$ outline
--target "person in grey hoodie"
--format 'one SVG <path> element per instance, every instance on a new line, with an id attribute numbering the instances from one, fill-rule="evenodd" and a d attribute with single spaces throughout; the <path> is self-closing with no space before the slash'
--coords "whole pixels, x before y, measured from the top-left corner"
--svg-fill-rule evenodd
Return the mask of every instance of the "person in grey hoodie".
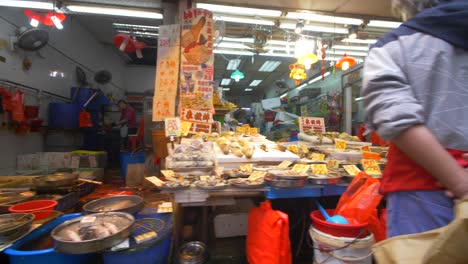
<path id="1" fill-rule="evenodd" d="M 453 219 L 453 198 L 468 199 L 468 173 L 464 168 L 468 167 L 468 162 L 464 159 L 468 152 L 468 30 L 468 0 L 393 0 L 393 5 L 406 21 L 400 27 L 384 36 L 371 48 L 364 67 L 362 95 L 366 114 L 366 126 L 377 132 L 380 137 L 391 142 L 388 157 L 388 162 L 381 183 L 381 191 L 387 198 L 387 232 L 389 237 L 423 232 L 446 225 Z"/>

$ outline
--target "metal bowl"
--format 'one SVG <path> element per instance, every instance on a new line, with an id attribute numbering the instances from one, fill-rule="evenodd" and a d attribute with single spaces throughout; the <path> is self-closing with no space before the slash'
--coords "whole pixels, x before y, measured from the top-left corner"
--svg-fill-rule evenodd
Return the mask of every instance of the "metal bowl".
<path id="1" fill-rule="evenodd" d="M 6 214 L 0 215 L 0 245 L 7 242 L 12 241 L 27 233 L 30 229 L 34 218 L 34 214 L 27 213 L 15 213 L 11 214 Z"/>
<path id="2" fill-rule="evenodd" d="M 265 183 L 270 186 L 277 188 L 299 188 L 304 186 L 306 182 L 306 179 L 279 179 L 274 177 L 268 176 L 267 175 L 264 179 Z"/>
<path id="3" fill-rule="evenodd" d="M 309 175 L 297 173 L 295 174 L 293 173 L 289 170 L 280 170 L 274 169 L 276 170 L 269 170 L 268 173 L 269 177 L 280 180 L 306 180 L 308 176 Z"/>
<path id="4" fill-rule="evenodd" d="M 142 197 L 134 195 L 121 195 L 117 196 L 113 196 L 99 199 L 89 202 L 83 206 L 83 210 L 89 213 L 114 212 L 122 212 L 126 213 L 133 214 L 141 210 L 144 206 L 144 201 Z"/>
<path id="5" fill-rule="evenodd" d="M 308 178 L 308 182 L 309 184 L 318 185 L 322 185 L 337 184 L 339 181 L 341 177 L 342 176 L 336 177 L 321 177 L 311 176 Z"/>
<path id="6" fill-rule="evenodd" d="M 203 242 L 195 241 L 191 241 L 193 242 L 184 243 L 186 244 L 182 245 L 178 252 L 178 256 L 177 263 L 180 264 L 204 264 L 208 257 L 207 247 Z"/>
<path id="7" fill-rule="evenodd" d="M 114 223 L 118 228 L 118 232 L 106 237 L 81 241 L 75 241 L 65 240 L 63 232 L 67 230 L 78 230 L 81 220 L 85 217 L 89 217 L 89 215 L 73 219 L 65 222 L 53 229 L 51 233 L 52 238 L 56 241 L 55 247 L 57 251 L 68 254 L 83 254 L 102 251 L 112 247 L 122 242 L 129 237 L 133 230 L 133 225 L 135 221 L 134 217 L 130 214 L 121 212 L 108 212 L 104 213 L 92 214 L 97 219 L 94 221 L 104 221 Z"/>

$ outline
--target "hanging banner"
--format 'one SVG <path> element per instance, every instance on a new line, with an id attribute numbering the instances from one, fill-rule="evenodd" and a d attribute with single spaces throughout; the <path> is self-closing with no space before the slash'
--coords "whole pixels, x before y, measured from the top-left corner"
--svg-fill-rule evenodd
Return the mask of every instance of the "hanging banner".
<path id="1" fill-rule="evenodd" d="M 180 103 L 180 120 L 192 122 L 191 132 L 211 132 L 212 113 L 214 112 L 213 101 L 213 86 L 214 88 L 213 75 L 214 71 L 213 66 L 214 61 L 213 48 L 213 14 L 207 10 L 199 9 L 189 9 L 184 12 L 184 18 L 182 23 L 181 36 L 181 58 L 180 91 L 179 95 Z M 186 117 L 189 110 L 194 112 L 193 118 L 197 112 L 202 114 L 201 120 L 195 120 Z M 209 118 L 204 114 L 211 113 Z"/>
<path id="2" fill-rule="evenodd" d="M 152 121 L 162 121 L 166 118 L 175 116 L 176 104 L 175 106 L 178 84 L 180 48 L 180 25 L 177 24 L 173 25 L 164 25 L 160 26 L 159 31 L 157 61 L 155 85 L 153 103 L 153 110 Z"/>
<path id="3" fill-rule="evenodd" d="M 314 132 L 320 132 L 324 133 L 326 131 L 325 128 L 325 123 L 324 118 L 312 117 L 300 117 L 299 121 L 300 131 L 301 133 Z"/>

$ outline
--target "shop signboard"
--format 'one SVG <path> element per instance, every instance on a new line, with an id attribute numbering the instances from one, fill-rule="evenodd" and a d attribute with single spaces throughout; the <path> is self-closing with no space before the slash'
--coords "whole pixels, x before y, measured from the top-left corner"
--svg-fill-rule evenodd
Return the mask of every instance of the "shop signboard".
<path id="1" fill-rule="evenodd" d="M 213 40 L 214 36 L 213 23 L 213 14 L 207 10 L 201 9 L 189 9 L 184 12 L 181 28 L 181 72 L 179 82 L 180 116 L 181 120 L 193 122 L 190 133 L 203 132 L 211 132 L 212 113 L 214 113 L 213 98 L 213 88 L 215 84 L 213 80 L 214 69 Z M 202 117 L 208 117 L 197 120 L 187 117 L 188 111 L 199 111 L 203 113 Z M 209 118 L 205 113 L 211 114 Z"/>
<path id="2" fill-rule="evenodd" d="M 175 105 L 178 85 L 180 48 L 180 25 L 176 24 L 177 25 L 164 25 L 160 26 L 159 30 L 158 49 L 155 86 L 153 102 L 153 112 L 152 121 L 162 121 L 166 118 L 175 116 Z"/>
<path id="3" fill-rule="evenodd" d="M 323 133 L 326 131 L 325 128 L 325 123 L 324 118 L 316 117 L 300 117 L 299 121 L 300 131 L 301 133 L 314 132 L 319 132 Z"/>

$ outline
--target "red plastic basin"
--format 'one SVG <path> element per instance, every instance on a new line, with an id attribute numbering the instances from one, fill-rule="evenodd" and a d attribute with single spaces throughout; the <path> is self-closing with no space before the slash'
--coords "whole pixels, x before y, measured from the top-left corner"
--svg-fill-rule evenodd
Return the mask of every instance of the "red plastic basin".
<path id="1" fill-rule="evenodd" d="M 342 224 L 338 224 L 327 222 L 319 210 L 315 210 L 310 215 L 310 219 L 311 217 L 313 227 L 322 232 L 336 237 L 363 238 L 367 237 L 370 233 L 367 223 L 363 224 L 348 224 L 346 225 Z M 325 209 L 330 216 L 334 215 L 334 209 Z"/>
<path id="2" fill-rule="evenodd" d="M 32 213 L 36 216 L 34 220 L 38 220 L 46 218 L 50 216 L 57 205 L 57 201 L 53 200 L 33 200 L 35 201 L 30 201 L 17 204 L 12 206 L 8 208 L 9 211 L 13 213 Z"/>

